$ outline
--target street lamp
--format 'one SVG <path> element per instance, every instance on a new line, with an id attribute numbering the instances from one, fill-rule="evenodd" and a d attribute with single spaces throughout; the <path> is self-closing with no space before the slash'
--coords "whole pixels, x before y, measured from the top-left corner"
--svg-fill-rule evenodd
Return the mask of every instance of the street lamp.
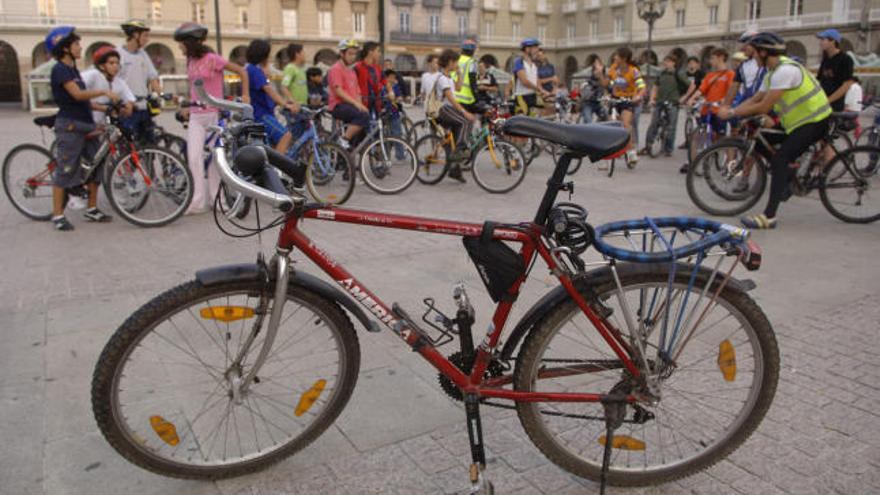
<path id="1" fill-rule="evenodd" d="M 639 17 L 648 23 L 647 51 L 651 52 L 653 30 L 655 21 L 664 15 L 666 9 L 668 4 L 668 0 L 636 0 L 636 6 Z"/>

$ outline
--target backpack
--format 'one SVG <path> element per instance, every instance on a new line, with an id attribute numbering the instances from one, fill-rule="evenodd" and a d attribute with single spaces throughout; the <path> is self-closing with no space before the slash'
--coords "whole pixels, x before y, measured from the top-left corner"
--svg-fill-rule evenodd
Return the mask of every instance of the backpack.
<path id="1" fill-rule="evenodd" d="M 437 97 L 436 92 L 436 87 L 442 74 L 440 74 L 435 80 L 425 99 L 425 114 L 430 117 L 435 117 L 437 116 L 442 105 L 442 100 Z"/>

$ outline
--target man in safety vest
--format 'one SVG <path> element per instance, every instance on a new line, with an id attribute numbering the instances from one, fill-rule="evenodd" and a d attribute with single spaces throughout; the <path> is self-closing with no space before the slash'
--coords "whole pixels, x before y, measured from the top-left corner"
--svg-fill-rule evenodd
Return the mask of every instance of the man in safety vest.
<path id="1" fill-rule="evenodd" d="M 455 98 L 467 111 L 473 113 L 475 110 L 476 96 L 478 91 L 477 60 L 473 57 L 477 48 L 477 43 L 472 39 L 465 39 L 461 45 L 461 53 L 458 60 L 458 70 L 452 74 L 452 79 L 455 84 Z"/>
<path id="2" fill-rule="evenodd" d="M 770 160 L 772 176 L 770 194 L 766 208 L 762 214 L 742 218 L 742 223 L 747 227 L 757 229 L 775 228 L 777 224 L 776 214 L 779 204 L 791 196 L 790 181 L 796 170 L 789 166 L 813 144 L 825 137 L 832 111 L 826 95 L 813 75 L 800 64 L 783 55 L 786 49 L 784 40 L 775 33 L 766 32 L 755 35 L 751 40 L 762 66 L 766 67 L 768 72 L 759 93 L 735 108 L 725 106 L 719 109 L 718 116 L 726 119 L 769 113 L 771 109 L 776 113 L 785 132 L 777 152 L 770 154 L 768 150 L 758 149 Z"/>

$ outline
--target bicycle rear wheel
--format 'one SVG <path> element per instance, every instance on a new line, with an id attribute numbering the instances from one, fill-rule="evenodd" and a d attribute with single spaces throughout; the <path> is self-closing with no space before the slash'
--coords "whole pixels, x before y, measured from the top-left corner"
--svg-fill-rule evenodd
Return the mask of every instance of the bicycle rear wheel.
<path id="1" fill-rule="evenodd" d="M 613 485 L 638 486 L 658 484 L 699 472 L 726 457 L 752 434 L 771 405 L 777 384 L 779 369 L 778 347 L 769 321 L 750 296 L 730 283 L 720 292 L 717 303 L 704 320 L 699 320 L 674 365 L 662 368 L 658 375 L 659 399 L 655 405 L 641 402 L 643 422 L 639 423 L 632 405 L 626 407 L 626 421 L 617 431 L 607 481 Z M 571 299 L 557 307 L 528 335 L 518 355 L 514 376 L 514 387 L 521 391 L 606 393 L 625 382 L 630 373 Z M 603 406 L 599 403 L 521 403 L 516 403 L 520 421 L 534 444 L 553 462 L 575 475 L 598 481 L 602 463 L 605 428 Z M 638 271 L 621 270 L 621 290 L 608 278 L 593 289 L 602 305 L 613 311 L 607 322 L 625 332 L 628 317 L 648 336 L 644 341 L 650 361 L 657 362 L 662 308 L 652 302 L 670 300 L 670 308 L 690 310 L 692 305 L 709 304 L 708 298 L 698 298 L 707 280 L 699 276 L 692 286 L 686 270 L 680 271 L 671 285 L 667 263 Z M 710 290 L 716 290 L 719 282 L 716 278 Z M 635 346 L 626 332 L 624 339 Z"/>
<path id="2" fill-rule="evenodd" d="M 525 176 L 527 168 L 525 164 L 526 160 L 519 148 L 508 142 L 495 139 L 490 135 L 485 143 L 477 150 L 472 159 L 472 172 L 475 182 L 485 190 L 491 193 L 505 193 L 514 189 L 521 183 Z"/>
<path id="3" fill-rule="evenodd" d="M 418 161 L 418 168 L 416 176 L 420 183 L 431 185 L 439 183 L 445 176 L 448 171 L 449 149 L 444 144 L 444 139 L 432 134 L 421 137 L 416 143 L 415 150 Z"/>
<path id="4" fill-rule="evenodd" d="M 184 213 L 191 203 L 193 194 L 193 178 L 189 169 L 181 158 L 172 154 L 165 149 L 154 146 L 145 146 L 123 156 L 110 164 L 105 176 L 105 188 L 110 204 L 117 213 L 131 223 L 143 227 L 156 227 L 165 225 L 177 219 Z"/>
<path id="5" fill-rule="evenodd" d="M 318 149 L 317 157 L 309 144 L 308 149 L 306 183 L 310 193 L 315 200 L 322 203 L 340 205 L 345 203 L 350 197 L 354 189 L 356 173 L 349 154 L 337 144 L 328 142 L 322 142 L 317 145 Z"/>
<path id="6" fill-rule="evenodd" d="M 687 192 L 693 203 L 708 214 L 722 216 L 732 216 L 740 214 L 752 208 L 760 199 L 767 185 L 767 168 L 761 155 L 755 152 L 749 153 L 748 143 L 738 139 L 727 139 L 718 142 L 699 154 L 689 167 L 686 178 Z"/>
<path id="7" fill-rule="evenodd" d="M 880 157 L 880 147 L 872 146 L 859 146 L 840 153 L 825 169 L 821 177 L 819 190 L 821 200 L 826 209 L 835 217 L 849 223 L 870 223 L 880 219 L 880 174 L 878 164 Z"/>
<path id="8" fill-rule="evenodd" d="M 5 157 L 2 168 L 2 180 L 5 193 L 14 207 L 23 214 L 29 218 L 40 221 L 46 221 L 51 218 L 53 209 L 53 175 L 55 167 L 55 160 L 48 150 L 40 146 L 32 144 L 23 144 L 13 148 Z"/>
<path id="9" fill-rule="evenodd" d="M 98 426 L 109 443 L 127 460 L 151 471 L 171 477 L 211 479 L 231 477 L 257 471 L 304 448 L 329 427 L 347 403 L 357 379 L 360 355 L 357 337 L 347 316 L 336 304 L 303 289 L 290 286 L 281 323 L 269 357 L 250 386 L 244 390 L 236 385 L 250 372 L 266 336 L 263 313 L 272 305 L 272 294 L 260 282 L 240 281 L 208 286 L 193 281 L 167 291 L 137 310 L 114 334 L 105 347 L 96 366 L 92 384 L 92 406 Z"/>
<path id="10" fill-rule="evenodd" d="M 417 173 L 417 162 L 416 153 L 406 141 L 398 138 L 386 137 L 381 140 L 377 140 L 367 146 L 363 151 L 360 158 L 360 171 L 365 184 L 371 189 L 381 194 L 395 194 L 401 192 L 407 188 L 415 181 Z"/>

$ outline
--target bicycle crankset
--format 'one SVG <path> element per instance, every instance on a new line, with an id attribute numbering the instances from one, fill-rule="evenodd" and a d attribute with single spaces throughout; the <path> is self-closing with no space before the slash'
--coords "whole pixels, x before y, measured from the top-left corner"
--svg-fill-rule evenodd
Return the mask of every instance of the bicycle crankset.
<path id="1" fill-rule="evenodd" d="M 438 375 L 440 386 L 446 394 L 455 400 L 460 401 L 464 400 L 460 389 L 448 378 L 441 374 Z M 459 351 L 448 356 L 449 361 L 465 373 L 469 373 L 473 366 L 473 362 L 465 363 L 461 352 Z M 490 363 L 484 375 L 488 377 L 498 377 L 504 374 L 504 369 L 502 364 L 498 361 L 493 360 Z"/>

